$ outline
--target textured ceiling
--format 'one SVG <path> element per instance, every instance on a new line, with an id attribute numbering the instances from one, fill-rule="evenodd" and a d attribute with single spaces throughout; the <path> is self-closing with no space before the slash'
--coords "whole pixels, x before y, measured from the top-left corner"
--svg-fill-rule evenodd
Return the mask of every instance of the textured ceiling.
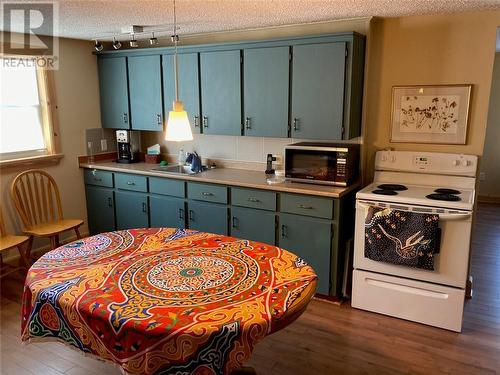
<path id="1" fill-rule="evenodd" d="M 189 34 L 254 28 L 372 16 L 384 17 L 439 13 L 447 13 L 491 9 L 500 9 L 500 0 L 176 0 L 179 33 Z M 59 36 L 80 39 L 108 39 L 112 35 L 119 35 L 122 27 L 133 24 L 147 26 L 146 30 L 156 29 L 164 32 L 157 32 L 158 36 L 171 35 L 172 11 L 172 0 L 141 1 L 119 0 L 106 1 L 102 0 L 59 0 Z M 20 24 L 14 24 L 10 31 L 23 32 Z"/>

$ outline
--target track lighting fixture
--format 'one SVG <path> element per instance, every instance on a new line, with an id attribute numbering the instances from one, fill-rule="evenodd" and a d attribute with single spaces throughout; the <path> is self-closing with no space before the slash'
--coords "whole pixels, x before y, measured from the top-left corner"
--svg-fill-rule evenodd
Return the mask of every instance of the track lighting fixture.
<path id="1" fill-rule="evenodd" d="M 131 48 L 132 47 L 135 48 L 139 46 L 138 42 L 135 38 L 134 34 L 132 34 L 132 38 L 129 43 Z"/>
<path id="2" fill-rule="evenodd" d="M 103 45 L 97 40 L 95 40 L 94 49 L 98 52 L 102 51 L 103 49 Z"/>
<path id="3" fill-rule="evenodd" d="M 120 49 L 122 45 L 120 41 L 116 40 L 117 39 L 113 37 L 113 40 L 112 45 L 115 50 L 116 50 Z"/>
<path id="4" fill-rule="evenodd" d="M 152 36 L 149 40 L 150 45 L 157 45 L 158 43 L 158 39 L 154 36 L 154 32 L 152 32 Z"/>

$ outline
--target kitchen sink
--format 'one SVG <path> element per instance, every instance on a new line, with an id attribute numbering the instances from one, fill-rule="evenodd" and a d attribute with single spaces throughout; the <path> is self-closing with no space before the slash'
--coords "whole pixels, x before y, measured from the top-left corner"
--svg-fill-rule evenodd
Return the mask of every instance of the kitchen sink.
<path id="1" fill-rule="evenodd" d="M 191 170 L 191 166 L 175 165 L 170 165 L 166 166 L 161 166 L 151 169 L 154 171 L 158 171 L 166 173 L 176 174 L 191 175 L 197 174 L 199 172 L 194 172 Z"/>

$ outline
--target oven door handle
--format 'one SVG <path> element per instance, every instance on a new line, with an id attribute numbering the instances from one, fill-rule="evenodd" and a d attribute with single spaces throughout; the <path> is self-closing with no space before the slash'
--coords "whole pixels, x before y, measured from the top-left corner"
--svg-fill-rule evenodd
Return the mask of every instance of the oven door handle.
<path id="1" fill-rule="evenodd" d="M 448 214 L 441 214 L 437 213 L 423 212 L 407 210 L 401 210 L 401 211 L 417 213 L 430 214 L 435 214 L 439 215 L 439 220 L 442 221 L 449 221 L 462 220 L 469 219 L 472 215 L 472 213 L 468 213 Z M 367 209 L 371 207 L 378 207 L 380 206 L 367 204 L 363 202 L 363 203 L 358 201 L 357 204 L 360 207 Z M 397 208 L 385 207 L 379 207 L 382 208 L 396 209 Z"/>

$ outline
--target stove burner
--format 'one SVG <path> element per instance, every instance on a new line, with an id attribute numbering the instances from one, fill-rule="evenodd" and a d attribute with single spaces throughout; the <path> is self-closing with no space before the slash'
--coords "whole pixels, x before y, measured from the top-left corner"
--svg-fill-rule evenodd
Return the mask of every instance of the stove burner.
<path id="1" fill-rule="evenodd" d="M 426 198 L 434 200 L 449 201 L 460 201 L 461 199 L 460 197 L 452 194 L 438 193 L 434 193 L 426 196 Z"/>
<path id="2" fill-rule="evenodd" d="M 382 195 L 397 195 L 398 193 L 396 191 L 392 190 L 376 189 L 377 190 L 373 190 L 372 193 Z"/>
<path id="3" fill-rule="evenodd" d="M 399 184 L 382 184 L 377 186 L 379 190 L 380 189 L 385 190 L 402 191 L 407 190 L 407 187 L 403 185 Z"/>
<path id="4" fill-rule="evenodd" d="M 445 188 L 439 188 L 433 191 L 436 193 L 445 194 L 460 194 L 461 192 L 455 189 Z"/>

